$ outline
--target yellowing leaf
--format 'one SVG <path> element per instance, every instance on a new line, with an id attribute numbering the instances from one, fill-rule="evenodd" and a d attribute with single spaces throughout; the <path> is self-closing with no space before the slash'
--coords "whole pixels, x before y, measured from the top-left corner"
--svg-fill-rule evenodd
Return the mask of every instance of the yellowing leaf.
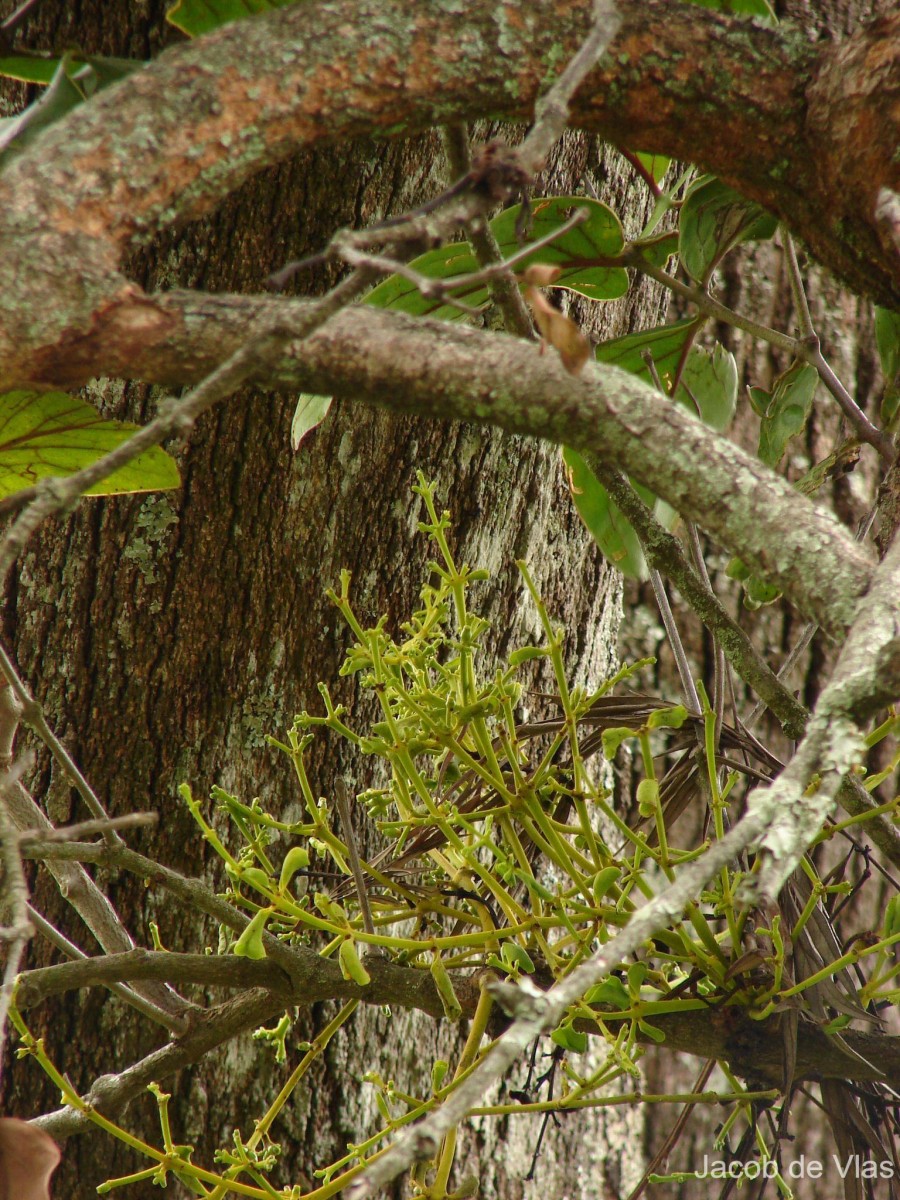
<path id="1" fill-rule="evenodd" d="M 140 427 L 130 423 L 105 419 L 88 402 L 61 392 L 14 391 L 0 395 L 0 496 L 5 496 L 30 486 L 47 477 L 65 477 L 89 465 L 127 440 Z M 90 489 L 86 494 L 99 495 L 152 491 L 178 487 L 180 479 L 175 461 L 158 446 L 143 453 Z"/>

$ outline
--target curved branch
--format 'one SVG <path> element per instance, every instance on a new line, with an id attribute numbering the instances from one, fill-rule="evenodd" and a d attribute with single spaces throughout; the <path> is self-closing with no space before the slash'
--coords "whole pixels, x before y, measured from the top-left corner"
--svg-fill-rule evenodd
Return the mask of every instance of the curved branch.
<path id="1" fill-rule="evenodd" d="M 462 7 L 418 4 L 415 0 L 337 0 L 283 8 L 262 19 L 233 24 L 190 45 L 178 47 L 54 125 L 7 166 L 0 183 L 0 385 L 56 379 L 77 340 L 87 349 L 98 320 L 128 285 L 117 272 L 125 254 L 166 226 L 201 216 L 254 172 L 308 145 L 368 133 L 414 132 L 428 126 L 486 115 L 527 119 L 546 80 L 547 62 L 565 62 L 581 42 L 591 20 L 591 0 L 473 1 Z M 614 45 L 574 98 L 571 120 L 616 142 L 693 159 L 776 212 L 834 270 L 884 304 L 900 306 L 896 244 L 876 215 L 879 193 L 900 189 L 896 111 L 900 80 L 900 13 L 882 19 L 841 46 L 811 46 L 789 30 L 769 29 L 672 0 L 622 0 L 623 25 Z M 144 332 L 137 312 L 122 332 L 138 344 Z"/>
<path id="2" fill-rule="evenodd" d="M 542 437 L 594 454 L 643 482 L 761 574 L 778 583 L 800 609 L 836 637 L 849 625 L 858 599 L 867 587 L 873 562 L 830 514 L 796 491 L 778 475 L 636 377 L 597 363 L 575 378 L 533 344 L 448 323 L 418 319 L 363 306 L 343 311 L 307 340 L 291 342 L 279 362 L 261 361 L 256 380 L 274 388 L 319 392 L 426 417 L 486 422 L 514 433 Z M 247 323 L 278 309 L 282 330 L 302 329 L 309 302 L 172 292 L 157 297 L 129 295 L 107 313 L 108 323 L 96 333 L 104 348 L 92 371 L 165 383 L 201 377 L 245 340 Z M 139 349 L 120 336 L 121 327 L 142 320 L 145 334 Z"/>

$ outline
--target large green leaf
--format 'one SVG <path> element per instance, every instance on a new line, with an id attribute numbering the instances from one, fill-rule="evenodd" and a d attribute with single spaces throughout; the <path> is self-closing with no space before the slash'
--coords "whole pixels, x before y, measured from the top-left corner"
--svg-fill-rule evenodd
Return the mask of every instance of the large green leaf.
<path id="1" fill-rule="evenodd" d="M 705 317 L 693 317 L 655 328 L 600 343 L 596 349 L 596 357 L 598 361 L 617 366 L 650 382 L 652 378 L 649 369 L 642 356 L 646 350 L 651 354 L 662 383 L 667 387 L 672 381 L 683 351 L 686 339 L 695 335 L 705 322 Z"/>
<path id="2" fill-rule="evenodd" d="M 104 419 L 89 403 L 61 392 L 13 391 L 0 395 L 0 496 L 6 496 L 51 476 L 67 476 L 92 463 L 128 439 L 139 427 L 130 423 Z M 158 446 L 142 454 L 85 493 L 99 495 L 169 489 L 179 485 L 180 479 L 175 461 Z"/>
<path id="3" fill-rule="evenodd" d="M 586 221 L 563 234 L 550 245 L 541 247 L 518 264 L 517 271 L 537 262 L 560 266 L 562 272 L 554 285 L 575 291 L 592 300 L 615 300 L 627 292 L 628 278 L 625 269 L 590 266 L 598 258 L 614 258 L 621 254 L 625 244 L 621 225 L 615 213 L 604 204 L 581 197 L 566 196 L 532 202 L 532 220 L 529 241 L 541 239 L 564 225 L 576 208 L 586 208 L 589 214 Z M 422 316 L 427 315 L 450 321 L 464 319 L 465 312 L 439 299 L 424 297 L 414 282 L 395 274 L 387 278 L 366 296 L 366 303 Z M 469 242 L 456 242 L 428 252 L 409 263 L 412 269 L 429 278 L 448 280 L 478 271 L 478 264 Z M 517 205 L 499 214 L 490 224 L 504 259 L 519 251 L 516 229 L 522 206 Z M 490 299 L 486 283 L 477 283 L 454 291 L 454 296 L 471 307 L 480 307 Z"/>
<path id="4" fill-rule="evenodd" d="M 83 102 L 85 95 L 69 75 L 69 60 L 64 57 L 58 64 L 51 80 L 46 89 L 37 100 L 15 116 L 2 119 L 0 123 L 0 153 L 8 156 L 11 149 L 15 153 L 27 144 L 36 134 L 57 121 Z"/>
<path id="5" fill-rule="evenodd" d="M 776 468 L 783 456 L 790 438 L 802 432 L 809 418 L 819 377 L 816 368 L 796 360 L 776 381 L 771 394 L 759 388 L 749 388 L 751 403 L 761 417 L 758 455 L 768 466 Z"/>
<path id="6" fill-rule="evenodd" d="M 190 37 L 195 37 L 212 31 L 229 22 L 285 6 L 297 0 L 179 0 L 166 13 L 167 20 Z"/>
<path id="7" fill-rule="evenodd" d="M 610 300 L 619 298 L 628 291 L 628 276 L 624 268 L 591 266 L 599 258 L 617 258 L 625 247 L 625 238 L 619 218 L 612 209 L 598 201 L 576 196 L 561 196 L 532 201 L 529 240 L 537 240 L 547 236 L 566 222 L 576 209 L 586 209 L 589 215 L 585 221 L 524 259 L 516 270 L 521 270 L 533 263 L 546 263 L 561 266 L 562 273 L 554 285 L 575 291 L 592 300 Z M 490 224 L 504 258 L 508 258 L 519 249 L 516 228 L 522 205 L 516 205 L 499 214 Z"/>
<path id="8" fill-rule="evenodd" d="M 665 233 L 648 236 L 643 236 L 632 243 L 631 248 L 640 252 L 643 258 L 652 265 L 662 269 L 666 267 L 670 258 L 678 253 L 678 232 L 673 230 Z"/>
<path id="9" fill-rule="evenodd" d="M 766 25 L 778 25 L 778 20 L 772 7 L 764 0 L 690 0 L 691 4 L 700 5 L 701 8 L 712 8 L 716 12 L 730 13 L 735 17 L 755 17 Z"/>
<path id="10" fill-rule="evenodd" d="M 597 361 L 615 365 L 652 383 L 652 374 L 643 356 L 648 352 L 652 358 L 660 381 L 669 391 L 681 366 L 680 381 L 674 398 L 697 415 L 707 424 L 721 432 L 729 425 L 735 410 L 737 394 L 737 370 L 733 356 L 718 343 L 712 352 L 690 344 L 706 319 L 700 316 L 600 343 L 596 350 Z"/>
<path id="11" fill-rule="evenodd" d="M 565 446 L 562 452 L 567 471 L 570 489 L 577 509 L 585 525 L 605 557 L 628 577 L 642 579 L 647 575 L 646 564 L 639 540 L 632 526 L 615 503 L 610 498 L 606 489 L 593 474 L 579 453 Z M 636 484 L 636 490 L 651 507 L 654 498 L 648 490 Z"/>
<path id="12" fill-rule="evenodd" d="M 778 222 L 756 203 L 748 200 L 713 176 L 703 176 L 690 187 L 682 208 L 679 226 L 679 251 L 682 264 L 694 279 L 705 283 L 715 266 L 732 247 L 742 241 L 772 237 Z"/>
<path id="13" fill-rule="evenodd" d="M 767 24 L 773 25 L 778 24 L 777 16 L 766 0 L 691 0 L 691 2 L 708 9 L 719 11 L 727 14 L 752 16 Z"/>
<path id="14" fill-rule="evenodd" d="M 672 160 L 664 155 L 636 152 L 635 156 L 656 184 L 660 183 L 666 172 Z"/>
<path id="15" fill-rule="evenodd" d="M 47 58 L 16 55 L 10 56 L 0 56 L 0 75 L 27 83 L 46 85 L 50 83 L 59 65 L 59 58 Z"/>
<path id="16" fill-rule="evenodd" d="M 88 67 L 94 75 L 99 86 L 105 86 L 122 78 L 145 65 L 141 60 L 96 56 L 74 55 L 66 59 L 66 69 L 70 77 L 81 78 L 80 89 L 90 94 L 92 89 L 82 68 Z M 0 57 L 0 76 L 38 85 L 49 85 L 63 60 L 56 57 L 43 57 L 20 55 Z"/>
<path id="17" fill-rule="evenodd" d="M 425 297 L 414 283 L 399 275 L 391 275 L 374 288 L 365 298 L 366 303 L 419 316 L 432 316 L 449 321 L 465 319 L 465 311 L 436 299 Z M 444 280 L 471 273 L 479 269 L 469 242 L 459 242 L 437 248 L 415 259 L 409 264 L 412 269 L 429 278 Z M 454 295 L 468 305 L 477 307 L 489 301 L 489 291 L 484 283 L 455 291 Z"/>
<path id="18" fill-rule="evenodd" d="M 291 441 L 292 449 L 296 452 L 307 435 L 319 425 L 327 414 L 333 401 L 332 397 L 311 393 L 302 393 L 298 399 L 291 425 Z"/>

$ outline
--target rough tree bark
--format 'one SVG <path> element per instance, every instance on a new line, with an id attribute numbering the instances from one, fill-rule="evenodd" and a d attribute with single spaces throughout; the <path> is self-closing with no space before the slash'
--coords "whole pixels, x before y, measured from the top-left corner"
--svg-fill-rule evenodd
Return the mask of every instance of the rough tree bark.
<path id="1" fill-rule="evenodd" d="M 263 744 L 266 733 L 280 734 L 297 710 L 317 705 L 316 681 L 324 679 L 353 707 L 353 690 L 336 682 L 346 636 L 322 592 L 348 567 L 363 616 L 403 618 L 422 583 L 425 549 L 415 533 L 417 502 L 408 489 L 418 467 L 438 481 L 461 554 L 495 572 L 483 598 L 495 625 L 498 654 L 530 626 L 513 560 L 529 560 L 552 613 L 567 623 L 572 676 L 597 681 L 613 662 L 620 587 L 579 525 L 553 448 L 460 424 L 451 427 L 338 406 L 294 458 L 287 435 L 295 397 L 248 391 L 203 419 L 181 454 L 185 485 L 177 494 L 91 502 L 34 540 L 14 574 L 4 607 L 4 630 L 49 716 L 113 814 L 147 808 L 160 812 L 160 830 L 134 844 L 187 873 L 202 870 L 204 847 L 173 791 L 185 779 L 201 794 L 214 782 L 246 798 L 259 794 L 272 811 L 300 814 L 289 766 Z M 445 164 L 435 136 L 404 142 L 357 142 L 304 154 L 243 187 L 209 218 L 179 234 L 165 234 L 131 263 L 127 272 L 149 290 L 173 285 L 236 292 L 253 289 L 287 259 L 318 250 L 334 231 L 406 209 L 446 185 Z M 413 1088 L 426 1085 L 415 1069 L 452 1036 L 418 1014 L 362 1013 L 279 1123 L 291 1180 L 313 1184 L 309 1171 L 361 1137 L 374 1106 L 359 1077 L 370 1067 Z M 171 1083 L 177 1138 L 196 1144 L 199 1162 L 261 1111 L 277 1077 L 268 1055 L 247 1039 Z M 34 1010 L 34 1026 L 78 1087 L 86 1090 L 99 1073 L 162 1044 L 118 999 L 94 990 Z M 635 1168 L 640 1126 L 628 1114 L 567 1126 L 548 1139 L 540 1180 L 556 1194 L 614 1194 Z M 162 10 L 140 20 L 132 4 L 84 6 L 74 26 L 64 4 L 40 13 L 47 47 L 72 41 L 98 54 L 146 54 L 160 39 Z M 546 181 L 549 192 L 581 189 L 585 175 L 637 230 L 640 219 L 627 167 L 590 137 L 569 137 Z M 481 1170 L 486 1195 L 519 1195 L 536 1133 L 533 1118 L 509 1128 L 477 1130 L 466 1170 Z M 139 942 L 156 919 L 166 946 L 197 946 L 197 918 L 128 879 L 101 879 Z M 70 1140 L 55 1180 L 55 1195 L 90 1195 L 95 1184 L 139 1165 L 123 1147 L 94 1135 Z M 611 336 L 657 322 L 663 314 L 658 289 L 645 285 L 593 317 L 596 336 Z M 86 394 L 109 415 L 145 418 L 158 400 L 156 389 L 99 381 Z M 5 1110 L 27 1115 L 53 1108 L 57 1099 L 37 1071 L 18 1069 L 6 1081 Z M 57 822 L 77 818 L 81 810 L 68 786 L 43 761 L 33 783 Z M 365 783 L 365 764 L 346 760 L 322 740 L 312 761 L 314 786 L 328 795 L 338 769 Z M 34 904 L 89 948 L 47 880 L 37 883 Z M 143 1137 L 159 1140 L 150 1100 L 131 1109 L 127 1120 Z M 297 1021 L 296 1038 L 315 1035 L 329 1011 L 318 1004 Z M 53 962 L 54 952 L 35 940 L 29 964 Z M 157 1195 L 148 1184 L 131 1194 Z"/>

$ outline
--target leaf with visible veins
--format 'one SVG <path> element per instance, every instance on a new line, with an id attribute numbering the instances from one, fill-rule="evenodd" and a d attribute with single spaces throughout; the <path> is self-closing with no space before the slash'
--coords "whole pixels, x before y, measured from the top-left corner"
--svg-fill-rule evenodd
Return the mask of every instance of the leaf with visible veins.
<path id="1" fill-rule="evenodd" d="M 103 418 L 91 404 L 62 392 L 14 391 L 0 395 L 0 496 L 5 496 L 33 485 L 43 478 L 68 476 L 92 463 L 127 440 L 140 427 L 131 423 Z M 152 447 L 87 491 L 90 496 L 161 490 L 180 486 L 180 477 L 174 460 L 159 447 Z"/>

